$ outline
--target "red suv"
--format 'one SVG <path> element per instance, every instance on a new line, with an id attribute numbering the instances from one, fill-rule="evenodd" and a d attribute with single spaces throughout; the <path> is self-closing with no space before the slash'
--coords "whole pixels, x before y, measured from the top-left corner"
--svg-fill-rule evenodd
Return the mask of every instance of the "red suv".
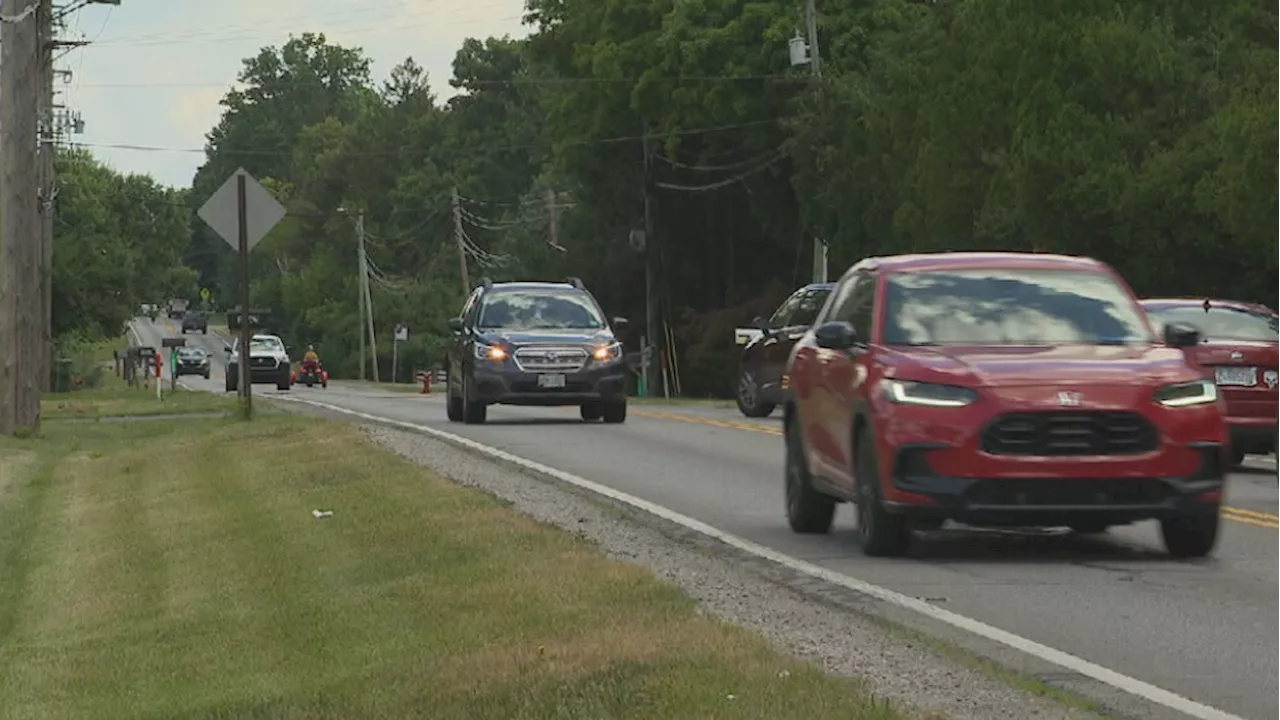
<path id="1" fill-rule="evenodd" d="M 861 547 L 866 555 L 896 555 L 906 551 L 913 529 L 935 529 L 947 520 L 982 526 L 1068 526 L 1079 532 L 1103 532 L 1110 526 L 1157 518 L 1171 556 L 1207 556 L 1216 544 L 1228 435 L 1217 387 L 1188 363 L 1180 349 L 1200 342 L 1195 328 L 1170 322 L 1160 342 L 1126 283 L 1106 264 L 1090 259 L 1041 254 L 991 253 L 939 253 L 865 259 L 846 271 L 810 330 L 793 351 L 787 368 L 793 396 L 785 408 L 787 514 L 791 528 L 798 533 L 827 533 L 838 502 L 854 502 Z"/>
<path id="2" fill-rule="evenodd" d="M 1277 359 L 1280 348 L 1280 326 L 1276 312 L 1262 305 L 1222 300 L 1174 299 L 1148 299 L 1140 302 L 1151 318 L 1160 323 L 1179 322 L 1195 327 L 1202 334 L 1202 343 L 1186 351 L 1190 360 L 1216 382 L 1225 400 L 1234 466 L 1242 463 L 1246 453 L 1268 453 L 1276 451 L 1280 402 L 1277 386 L 1280 382 Z"/>

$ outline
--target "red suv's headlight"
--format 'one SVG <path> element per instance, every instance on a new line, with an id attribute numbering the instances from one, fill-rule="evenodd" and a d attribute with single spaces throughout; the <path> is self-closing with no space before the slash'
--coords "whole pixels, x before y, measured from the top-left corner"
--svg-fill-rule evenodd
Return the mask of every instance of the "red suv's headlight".
<path id="1" fill-rule="evenodd" d="M 887 398 L 893 403 L 945 408 L 955 408 L 967 406 L 980 399 L 976 392 L 968 388 L 958 386 L 887 379 L 881 384 Z"/>

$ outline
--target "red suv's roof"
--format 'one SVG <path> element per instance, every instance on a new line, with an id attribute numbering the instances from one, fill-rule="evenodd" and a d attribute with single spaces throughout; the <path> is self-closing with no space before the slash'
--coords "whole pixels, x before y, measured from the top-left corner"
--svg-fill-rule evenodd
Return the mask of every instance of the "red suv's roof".
<path id="1" fill-rule="evenodd" d="M 1178 297 L 1176 298 L 1146 298 L 1139 301 L 1143 307 L 1160 307 L 1203 306 L 1206 298 L 1196 298 Z M 1262 311 L 1274 314 L 1276 311 L 1262 304 L 1231 300 L 1209 298 L 1208 302 L 1213 306 L 1245 310 Z"/>
<path id="2" fill-rule="evenodd" d="M 1049 268 L 1107 270 L 1107 265 L 1091 258 L 1041 253 L 995 252 L 939 252 L 908 254 L 869 258 L 857 264 L 862 268 L 872 267 L 891 272 L 991 267 Z"/>

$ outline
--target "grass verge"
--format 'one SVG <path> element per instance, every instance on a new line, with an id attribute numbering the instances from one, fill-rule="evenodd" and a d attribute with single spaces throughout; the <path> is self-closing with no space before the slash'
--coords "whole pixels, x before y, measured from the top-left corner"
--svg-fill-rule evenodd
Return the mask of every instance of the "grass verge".
<path id="1" fill-rule="evenodd" d="M 489 718 L 680 718 L 897 720 L 901 711 L 869 696 L 861 685 L 784 656 L 753 633 L 703 617 L 679 590 L 635 567 L 607 559 L 584 541 L 518 514 L 487 495 L 449 483 L 368 442 L 356 427 L 292 415 L 262 416 L 251 424 L 208 418 L 181 423 L 53 424 L 39 441 L 0 440 L 0 685 L 6 717 L 279 718 Z M 333 510 L 331 517 L 313 518 L 314 509 Z"/>
<path id="2" fill-rule="evenodd" d="M 948 640 L 936 637 L 886 618 L 865 614 L 865 618 L 888 634 L 928 648 L 936 654 L 1028 694 L 1049 699 L 1071 709 L 1082 710 L 1092 714 L 1100 720 L 1116 720 L 1102 704 L 1078 694 L 1055 686 L 1037 678 L 1017 671 L 968 650 Z"/>
<path id="3" fill-rule="evenodd" d="M 111 369 L 114 351 L 128 346 L 128 341 L 121 339 L 94 343 L 84 351 L 94 363 L 108 367 L 98 378 L 98 386 L 65 393 L 44 394 L 41 401 L 41 412 L 43 420 L 86 419 L 219 412 L 228 413 L 235 412 L 238 406 L 235 397 L 205 392 L 190 391 L 180 388 L 171 392 L 166 385 L 161 398 L 157 399 L 153 384 L 149 390 L 142 387 L 132 388 Z"/>

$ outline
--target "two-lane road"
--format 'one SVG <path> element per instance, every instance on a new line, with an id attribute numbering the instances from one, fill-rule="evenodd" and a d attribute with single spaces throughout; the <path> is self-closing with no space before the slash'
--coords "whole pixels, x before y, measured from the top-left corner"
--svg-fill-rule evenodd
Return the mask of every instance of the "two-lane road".
<path id="1" fill-rule="evenodd" d="M 582 424 L 575 409 L 491 408 L 487 424 L 471 426 L 446 421 L 442 394 L 414 395 L 334 383 L 328 390 L 296 388 L 290 393 L 363 413 L 438 428 L 648 500 L 738 536 L 823 567 L 915 597 L 1244 718 L 1272 719 L 1278 715 L 1277 477 L 1273 458 L 1252 459 L 1255 468 L 1230 476 L 1227 520 L 1217 553 L 1208 561 L 1174 562 L 1165 556 L 1154 522 L 1116 529 L 1102 536 L 1044 535 L 950 530 L 925 537 L 905 560 L 864 558 L 856 549 L 852 513 L 841 509 L 833 533 L 817 537 L 792 535 L 783 519 L 783 458 L 778 418 L 752 420 L 721 408 L 634 404 L 626 425 Z M 214 377 L 189 379 L 189 386 L 222 391 L 223 343 L 212 337 L 187 336 L 215 353 Z M 142 323 L 137 326 L 145 341 L 177 329 L 165 323 Z M 268 397 L 277 391 L 263 384 L 254 390 Z"/>

